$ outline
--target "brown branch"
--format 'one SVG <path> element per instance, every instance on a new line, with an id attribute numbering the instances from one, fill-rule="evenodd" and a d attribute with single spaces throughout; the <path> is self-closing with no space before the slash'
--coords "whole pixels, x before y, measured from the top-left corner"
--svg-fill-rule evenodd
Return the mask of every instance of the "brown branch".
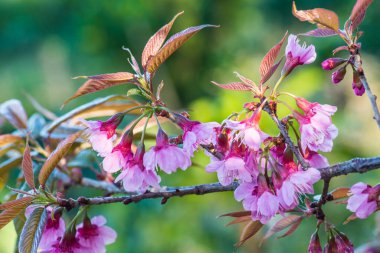
<path id="1" fill-rule="evenodd" d="M 372 109 L 374 114 L 374 118 L 379 128 L 380 128 L 380 114 L 376 100 L 377 100 L 377 96 L 373 94 L 368 83 L 362 67 L 362 62 L 361 57 L 358 51 L 358 48 L 351 53 L 353 56 L 353 65 L 354 69 L 358 72 L 360 80 L 364 87 L 367 96 L 370 101 Z"/>
<path id="2" fill-rule="evenodd" d="M 286 143 L 296 157 L 299 163 L 301 164 L 302 168 L 306 168 L 310 167 L 308 163 L 304 160 L 299 150 L 294 144 L 290 138 L 288 134 L 288 132 L 283 124 L 278 118 L 276 114 L 269 104 L 266 104 L 263 108 L 263 110 L 267 112 L 275 123 L 279 129 L 281 134 L 283 137 Z"/>
<path id="3" fill-rule="evenodd" d="M 160 191 L 156 192 L 148 192 L 123 196 L 107 197 L 96 197 L 92 198 L 80 197 L 76 199 L 59 199 L 58 204 L 69 209 L 81 205 L 97 205 L 121 202 L 120 203 L 128 204 L 133 202 L 136 203 L 144 199 L 162 198 L 163 205 L 170 197 L 181 197 L 187 195 L 200 195 L 218 192 L 232 191 L 236 189 L 239 183 L 235 182 L 232 185 L 224 186 L 219 183 L 205 184 L 193 186 L 178 187 L 168 188 L 164 188 Z M 321 175 L 321 179 L 328 183 L 331 178 L 352 173 L 363 173 L 380 168 L 380 155 L 379 157 L 363 158 L 356 158 L 324 168 L 319 169 Z M 328 185 L 325 184 L 324 191 L 327 195 Z"/>

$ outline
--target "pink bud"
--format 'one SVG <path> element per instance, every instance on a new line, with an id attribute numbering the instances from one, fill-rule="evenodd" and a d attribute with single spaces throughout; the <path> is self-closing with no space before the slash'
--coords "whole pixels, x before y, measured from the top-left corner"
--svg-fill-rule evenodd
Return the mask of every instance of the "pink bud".
<path id="1" fill-rule="evenodd" d="M 333 71 L 332 78 L 332 82 L 335 84 L 337 84 L 343 80 L 345 76 L 346 72 L 346 66 L 343 66 L 343 67 L 334 72 Z"/>
<path id="2" fill-rule="evenodd" d="M 361 96 L 365 93 L 365 89 L 359 77 L 359 75 L 355 70 L 353 73 L 353 77 L 352 88 L 356 96 Z"/>
<path id="3" fill-rule="evenodd" d="M 337 67 L 347 61 L 346 59 L 338 58 L 331 58 L 327 59 L 321 63 L 323 69 L 326 70 L 331 70 Z"/>
<path id="4" fill-rule="evenodd" d="M 305 113 L 309 112 L 312 107 L 313 107 L 313 103 L 312 103 L 307 100 L 303 98 L 297 97 L 296 99 L 296 103 L 298 107 L 304 111 Z"/>
<path id="5" fill-rule="evenodd" d="M 102 131 L 107 132 L 107 137 L 108 139 L 112 137 L 115 133 L 116 129 L 122 121 L 123 120 L 124 114 L 120 113 L 117 113 L 106 121 L 101 123 L 99 130 Z"/>
<path id="6" fill-rule="evenodd" d="M 308 249 L 308 253 L 322 253 L 322 250 L 318 234 L 318 231 L 317 231 L 313 233 L 311 237 Z"/>

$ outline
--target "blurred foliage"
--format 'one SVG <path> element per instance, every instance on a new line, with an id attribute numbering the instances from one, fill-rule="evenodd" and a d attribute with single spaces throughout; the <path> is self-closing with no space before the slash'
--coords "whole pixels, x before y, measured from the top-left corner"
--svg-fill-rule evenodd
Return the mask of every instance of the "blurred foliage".
<path id="1" fill-rule="evenodd" d="M 258 66 L 265 52 L 281 38 L 286 30 L 297 33 L 313 29 L 312 25 L 298 22 L 291 14 L 291 0 L 182 1 L 166 0 L 154 1 L 144 0 L 82 1 L 66 0 L 60 1 L 38 0 L 1 0 L 0 5 L 0 88 L 0 102 L 13 98 L 21 99 L 30 114 L 33 110 L 23 93 L 31 94 L 43 105 L 60 114 L 95 97 L 124 92 L 126 86 L 117 87 L 78 99 L 59 112 L 59 107 L 82 82 L 70 77 L 129 70 L 126 52 L 121 50 L 122 46 L 129 47 L 138 59 L 147 39 L 177 12 L 184 9 L 185 13 L 173 27 L 174 33 L 188 26 L 205 23 L 220 24 L 222 28 L 202 31 L 171 57 L 159 71 L 156 81 L 165 80 L 164 100 L 172 107 L 188 109 L 194 119 L 206 121 L 221 121 L 232 112 L 241 110 L 242 105 L 250 99 L 247 94 L 222 91 L 210 84 L 210 80 L 225 82 L 236 80 L 233 70 L 258 81 Z M 227 220 L 215 218 L 221 214 L 242 209 L 230 192 L 170 199 L 167 204 L 161 205 L 159 200 L 147 200 L 127 206 L 117 204 L 91 208 L 93 213 L 104 213 L 112 227 L 116 229 L 119 236 L 115 244 L 107 248 L 109 252 L 305 252 L 311 234 L 314 230 L 315 220 L 309 219 L 289 238 L 280 240 L 271 239 L 258 249 L 259 238 L 253 239 L 240 249 L 235 249 L 233 245 L 237 240 L 240 230 L 239 226 L 224 228 Z M 337 87 L 330 84 L 329 73 L 322 71 L 319 66 L 321 61 L 330 56 L 331 50 L 340 45 L 338 38 L 305 39 L 316 45 L 318 57 L 314 64 L 298 68 L 280 88 L 311 100 L 337 105 L 339 109 L 333 119 L 340 131 L 333 152 L 327 155 L 331 164 L 358 156 L 379 155 L 380 139 L 366 97 L 355 97 L 352 92 L 349 78 Z M 379 27 L 376 17 L 380 14 L 380 4 L 376 0 L 370 8 L 361 28 L 365 33 L 363 37 L 364 63 L 369 81 L 376 94 L 380 94 Z M 332 203 L 327 206 L 328 219 L 349 235 L 356 247 L 372 239 L 374 226 L 373 216 L 364 221 L 355 221 L 345 226 L 340 224 L 349 214 L 345 208 Z M 203 168 L 194 167 L 186 171 L 163 177 L 163 185 L 190 185 L 216 181 L 216 175 L 205 173 Z M 296 5 L 301 9 L 320 7 L 332 9 L 340 15 L 342 24 L 348 16 L 355 0 L 343 1 L 299 0 Z M 354 175 L 333 179 L 332 186 L 348 186 L 359 180 L 372 184 L 378 183 L 380 172 L 375 171 L 364 175 Z M 12 243 L 16 237 L 9 226 L 0 232 L 0 253 L 12 252 Z M 276 134 L 271 121 L 264 117 L 262 127 L 272 134 Z M 70 192 L 74 195 L 102 193 L 75 188 Z M 203 166 L 209 161 L 206 157 L 199 153 L 194 161 Z M 10 129 L 8 125 L 2 126 L 0 118 L 0 132 Z"/>

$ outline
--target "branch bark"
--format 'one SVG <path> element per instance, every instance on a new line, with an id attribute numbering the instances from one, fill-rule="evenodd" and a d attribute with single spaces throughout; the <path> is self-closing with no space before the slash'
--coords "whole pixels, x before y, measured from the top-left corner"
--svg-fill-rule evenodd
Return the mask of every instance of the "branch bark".
<path id="1" fill-rule="evenodd" d="M 96 205 L 114 203 L 123 203 L 125 204 L 136 203 L 144 199 L 162 198 L 162 204 L 166 203 L 167 200 L 172 197 L 180 197 L 188 195 L 201 195 L 218 192 L 232 191 L 236 189 L 239 183 L 235 181 L 232 185 L 224 186 L 219 183 L 206 184 L 191 186 L 167 188 L 163 188 L 161 191 L 155 192 L 147 192 L 139 194 L 133 194 L 124 196 L 106 197 L 96 197 L 92 198 L 80 197 L 76 199 L 59 199 L 58 204 L 69 209 L 81 205 Z M 366 158 L 356 158 L 324 168 L 319 169 L 321 176 L 321 180 L 328 182 L 331 178 L 352 173 L 363 173 L 380 168 L 380 156 L 376 157 Z"/>

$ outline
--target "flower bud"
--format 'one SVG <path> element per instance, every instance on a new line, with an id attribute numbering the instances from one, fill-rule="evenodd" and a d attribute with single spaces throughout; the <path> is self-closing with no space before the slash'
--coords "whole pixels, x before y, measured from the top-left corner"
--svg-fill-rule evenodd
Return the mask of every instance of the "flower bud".
<path id="1" fill-rule="evenodd" d="M 359 75 L 355 70 L 353 73 L 353 77 L 352 88 L 356 96 L 361 96 L 365 93 L 365 89 L 359 77 Z"/>
<path id="2" fill-rule="evenodd" d="M 329 58 L 322 62 L 321 65 L 324 70 L 331 70 L 337 67 L 347 61 L 346 59 L 340 58 Z"/>
<path id="3" fill-rule="evenodd" d="M 343 80 L 345 76 L 346 72 L 346 66 L 343 66 L 343 67 L 334 72 L 333 71 L 332 78 L 332 82 L 335 84 L 337 84 Z"/>
<path id="4" fill-rule="evenodd" d="M 308 253 L 322 253 L 322 250 L 318 234 L 318 231 L 317 231 L 313 233 L 310 239 L 309 247 L 308 248 Z"/>
<path id="5" fill-rule="evenodd" d="M 124 117 L 124 114 L 120 113 L 117 113 L 106 121 L 101 123 L 99 130 L 107 133 L 107 137 L 108 139 L 112 137 L 115 133 L 116 132 L 116 128 L 119 126 L 122 121 Z"/>

